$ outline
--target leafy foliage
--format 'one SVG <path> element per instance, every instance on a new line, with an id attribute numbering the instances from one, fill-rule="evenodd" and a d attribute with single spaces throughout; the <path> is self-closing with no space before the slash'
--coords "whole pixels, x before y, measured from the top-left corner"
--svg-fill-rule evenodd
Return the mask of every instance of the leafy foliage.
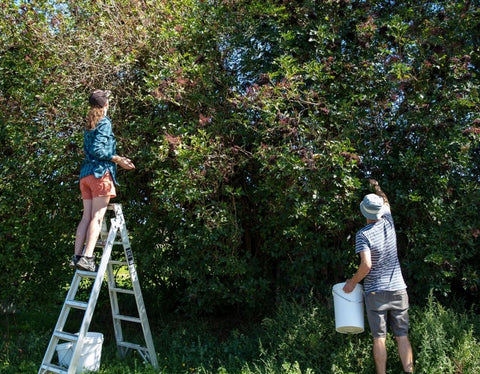
<path id="1" fill-rule="evenodd" d="M 0 3 L 0 96 L 1 260 L 7 270 L 1 272 L 0 300 L 5 304 L 55 298 L 70 279 L 66 267 L 80 210 L 77 180 L 86 97 L 93 88 L 111 89 L 114 94 L 111 111 L 121 154 L 128 154 L 137 164 L 136 174 L 121 175 L 118 202 L 123 202 L 147 297 L 159 309 L 177 308 L 197 314 L 240 308 L 263 311 L 283 296 L 305 297 L 311 290 L 325 298 L 332 284 L 349 276 L 357 261 L 352 249 L 354 233 L 362 224 L 357 205 L 365 191 L 365 177 L 376 177 L 391 199 L 399 237 L 400 254 L 411 293 L 423 297 L 432 289 L 446 296 L 456 293 L 475 301 L 478 295 L 479 128 L 479 10 L 471 2 L 429 1 L 333 1 L 123 0 L 105 2 L 34 0 Z"/>

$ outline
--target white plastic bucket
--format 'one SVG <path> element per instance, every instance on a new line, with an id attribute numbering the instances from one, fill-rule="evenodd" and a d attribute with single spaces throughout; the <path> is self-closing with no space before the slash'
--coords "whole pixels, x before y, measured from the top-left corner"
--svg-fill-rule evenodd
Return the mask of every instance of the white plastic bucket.
<path id="1" fill-rule="evenodd" d="M 100 367 L 101 355 L 102 347 L 104 338 L 102 333 L 94 332 L 87 332 L 83 345 L 82 350 L 75 373 L 81 373 L 85 371 L 98 371 Z M 57 345 L 56 350 L 58 355 L 60 366 L 69 367 L 73 352 L 73 343 L 70 342 Z"/>
<path id="2" fill-rule="evenodd" d="M 336 331 L 345 334 L 356 334 L 364 332 L 364 317 L 363 294 L 363 285 L 357 284 L 354 290 L 350 293 L 346 293 L 342 290 L 346 282 L 334 284 L 332 291 L 334 298 L 335 324 Z"/>

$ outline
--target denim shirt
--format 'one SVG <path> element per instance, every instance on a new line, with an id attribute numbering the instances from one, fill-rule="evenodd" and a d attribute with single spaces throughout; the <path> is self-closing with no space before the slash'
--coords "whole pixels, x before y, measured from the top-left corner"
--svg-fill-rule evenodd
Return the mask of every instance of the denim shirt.
<path id="1" fill-rule="evenodd" d="M 116 153 L 116 139 L 113 133 L 112 126 L 110 119 L 105 116 L 98 123 L 94 129 L 90 130 L 85 130 L 84 135 L 84 142 L 83 146 L 85 155 L 86 156 L 81 165 L 80 179 L 89 175 L 93 175 L 97 178 L 101 178 L 109 170 L 115 184 L 118 184 L 116 177 L 116 164 L 110 160 Z"/>

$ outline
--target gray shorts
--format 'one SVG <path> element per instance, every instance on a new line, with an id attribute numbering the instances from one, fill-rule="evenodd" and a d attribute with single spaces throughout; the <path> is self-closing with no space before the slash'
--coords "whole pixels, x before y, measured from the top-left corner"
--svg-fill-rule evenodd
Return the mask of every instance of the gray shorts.
<path id="1" fill-rule="evenodd" d="M 391 326 L 394 336 L 408 336 L 409 320 L 408 312 L 409 304 L 408 295 L 406 290 L 400 290 L 398 291 L 384 291 L 368 293 L 365 294 L 365 303 L 367 312 L 367 316 L 372 335 L 375 338 L 385 337 L 387 334 L 387 326 Z"/>

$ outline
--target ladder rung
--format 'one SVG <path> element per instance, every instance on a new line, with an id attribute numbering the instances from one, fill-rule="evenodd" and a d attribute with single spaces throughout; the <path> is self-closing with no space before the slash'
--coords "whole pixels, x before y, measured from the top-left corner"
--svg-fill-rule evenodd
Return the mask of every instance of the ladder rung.
<path id="1" fill-rule="evenodd" d="M 78 335 L 61 331 L 55 331 L 53 335 L 62 340 L 63 340 L 71 342 L 76 342 L 78 339 Z"/>
<path id="2" fill-rule="evenodd" d="M 147 348 L 144 347 L 138 344 L 127 342 L 117 342 L 117 345 L 123 347 L 131 349 L 134 349 L 143 351 L 147 352 L 148 351 Z"/>
<path id="3" fill-rule="evenodd" d="M 88 303 L 86 302 L 74 300 L 67 300 L 66 302 L 65 300 L 65 305 L 69 306 L 69 307 L 82 310 L 86 310 Z"/>
<path id="4" fill-rule="evenodd" d="M 104 248 L 107 243 L 107 240 L 100 240 L 96 242 L 96 247 L 100 247 Z M 113 245 L 123 245 L 123 242 L 121 241 L 115 241 L 114 240 Z"/>
<path id="5" fill-rule="evenodd" d="M 129 294 L 134 295 L 135 293 L 133 289 L 114 288 L 110 288 L 110 292 L 111 291 L 119 293 Z"/>
<path id="6" fill-rule="evenodd" d="M 128 263 L 125 261 L 114 260 L 110 260 L 109 263 L 109 264 L 116 265 L 124 266 L 128 266 Z"/>
<path id="7" fill-rule="evenodd" d="M 46 370 L 45 373 L 55 373 L 60 374 L 67 373 L 67 369 L 63 367 L 53 364 L 49 363 L 51 364 L 43 364 L 41 365 L 41 369 L 45 369 Z"/>
<path id="8" fill-rule="evenodd" d="M 141 322 L 140 318 L 136 317 L 127 316 L 118 314 L 115 314 L 113 317 L 113 319 L 116 319 L 130 322 L 141 323 Z"/>
<path id="9" fill-rule="evenodd" d="M 81 270 L 77 270 L 77 274 L 82 277 L 89 278 L 96 278 L 97 272 L 92 272 Z"/>

